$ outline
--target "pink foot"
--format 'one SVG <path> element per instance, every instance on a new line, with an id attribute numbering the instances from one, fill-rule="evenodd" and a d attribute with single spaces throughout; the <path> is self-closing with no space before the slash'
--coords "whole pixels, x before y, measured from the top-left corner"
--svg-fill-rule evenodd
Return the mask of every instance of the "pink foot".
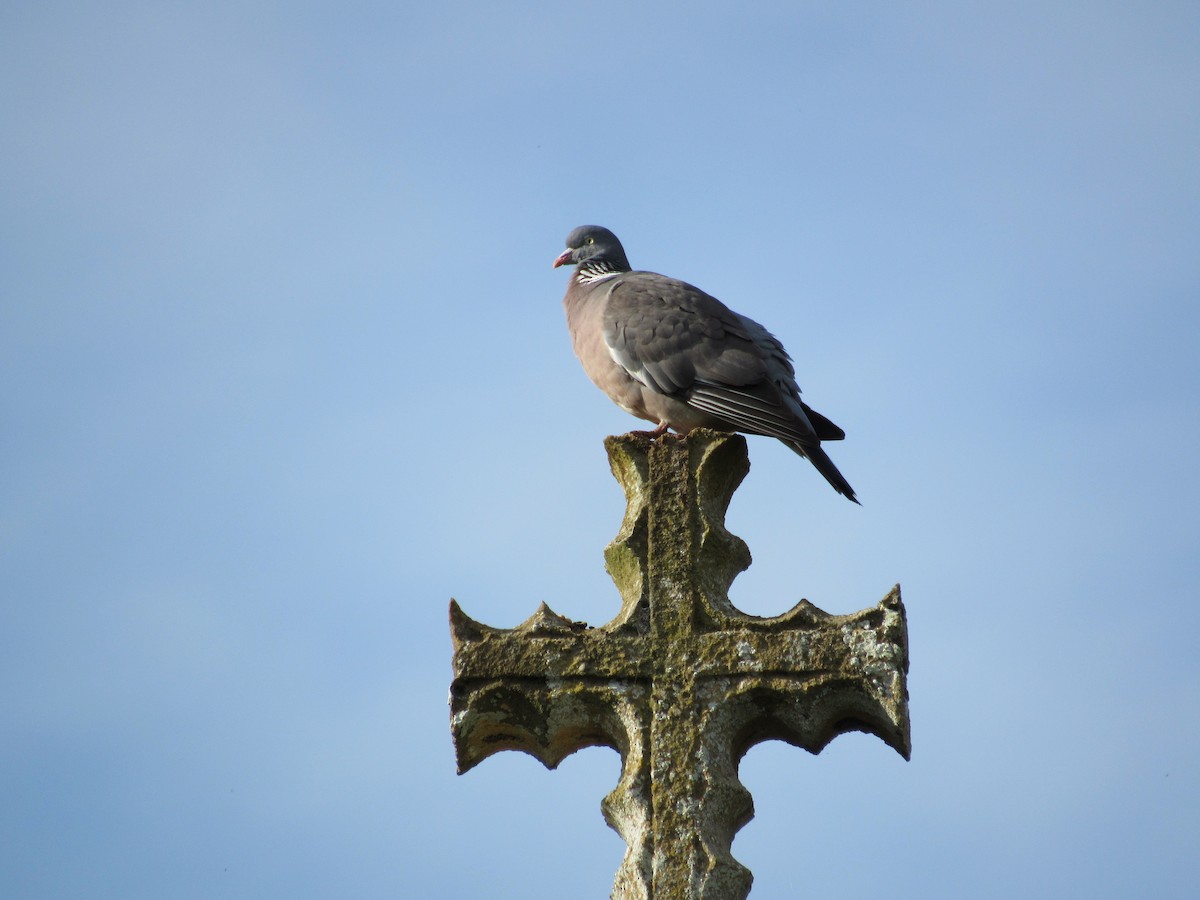
<path id="1" fill-rule="evenodd" d="M 651 431 L 632 431 L 631 434 L 641 437 L 645 437 L 654 440 L 664 436 L 668 431 L 670 426 L 666 423 L 661 423 L 657 428 Z"/>

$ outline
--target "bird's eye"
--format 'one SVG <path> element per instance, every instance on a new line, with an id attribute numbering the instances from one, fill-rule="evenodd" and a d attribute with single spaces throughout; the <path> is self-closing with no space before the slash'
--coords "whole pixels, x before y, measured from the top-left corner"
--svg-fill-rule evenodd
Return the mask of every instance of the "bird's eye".
<path id="1" fill-rule="evenodd" d="M 590 245 L 595 243 L 595 239 L 593 237 L 589 237 L 586 239 L 586 243 Z"/>

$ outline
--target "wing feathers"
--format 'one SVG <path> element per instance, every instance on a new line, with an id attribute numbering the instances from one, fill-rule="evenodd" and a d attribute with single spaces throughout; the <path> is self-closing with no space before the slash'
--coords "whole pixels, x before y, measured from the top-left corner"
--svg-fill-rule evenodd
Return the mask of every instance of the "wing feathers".
<path id="1" fill-rule="evenodd" d="M 736 428 L 805 445 L 816 445 L 818 441 L 814 430 L 804 414 L 773 400 L 725 385 L 713 385 L 698 381 L 685 398 L 689 404 L 726 420 Z"/>

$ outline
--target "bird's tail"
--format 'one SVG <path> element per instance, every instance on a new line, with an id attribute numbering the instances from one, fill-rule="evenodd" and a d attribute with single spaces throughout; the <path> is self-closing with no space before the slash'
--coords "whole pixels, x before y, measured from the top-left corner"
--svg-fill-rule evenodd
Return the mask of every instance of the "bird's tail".
<path id="1" fill-rule="evenodd" d="M 830 458 L 820 446 L 805 446 L 798 443 L 789 442 L 789 446 L 797 453 L 806 457 L 837 492 L 853 502 L 860 505 L 854 490 Z"/>

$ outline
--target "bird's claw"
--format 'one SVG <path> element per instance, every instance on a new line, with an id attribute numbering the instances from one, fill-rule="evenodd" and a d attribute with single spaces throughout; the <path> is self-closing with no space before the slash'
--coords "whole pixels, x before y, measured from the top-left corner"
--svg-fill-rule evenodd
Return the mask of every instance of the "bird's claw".
<path id="1" fill-rule="evenodd" d="M 666 435 L 669 429 L 669 424 L 663 423 L 653 430 L 639 430 L 631 431 L 630 434 L 640 437 L 646 438 L 650 440 L 655 440 Z"/>

